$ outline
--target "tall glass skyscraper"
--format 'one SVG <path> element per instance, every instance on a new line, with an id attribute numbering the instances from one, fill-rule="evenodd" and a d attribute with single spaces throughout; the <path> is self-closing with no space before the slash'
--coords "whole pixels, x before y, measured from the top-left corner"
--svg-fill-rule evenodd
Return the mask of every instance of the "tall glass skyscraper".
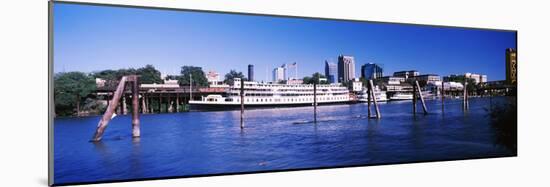
<path id="1" fill-rule="evenodd" d="M 355 77 L 355 66 L 354 57 L 352 56 L 347 56 L 341 55 L 339 56 L 338 57 L 338 82 L 349 82 L 349 80 L 353 80 Z"/>
<path id="2" fill-rule="evenodd" d="M 254 81 L 254 65 L 250 64 L 248 66 L 248 81 Z"/>
<path id="3" fill-rule="evenodd" d="M 361 66 L 361 77 L 367 79 L 367 80 L 372 79 L 377 79 L 383 77 L 383 68 L 378 64 L 372 63 L 368 63 Z"/>
<path id="4" fill-rule="evenodd" d="M 325 62 L 325 75 L 329 83 L 337 83 L 337 72 L 338 74 L 337 64 L 326 61 Z"/>

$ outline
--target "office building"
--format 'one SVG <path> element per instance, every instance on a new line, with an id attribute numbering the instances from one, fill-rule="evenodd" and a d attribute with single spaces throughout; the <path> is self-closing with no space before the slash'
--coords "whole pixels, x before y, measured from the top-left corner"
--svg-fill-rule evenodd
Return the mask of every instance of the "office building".
<path id="1" fill-rule="evenodd" d="M 274 83 L 285 80 L 285 68 L 283 67 L 276 67 L 273 71 L 273 82 L 276 82 Z"/>
<path id="2" fill-rule="evenodd" d="M 248 81 L 254 81 L 254 65 L 250 64 L 248 66 Z"/>
<path id="3" fill-rule="evenodd" d="M 338 57 L 338 82 L 346 83 L 355 78 L 355 64 L 354 57 L 352 56 L 347 56 L 341 55 L 339 56 Z"/>
<path id="4" fill-rule="evenodd" d="M 367 80 L 372 79 L 378 79 L 382 77 L 383 77 L 383 68 L 378 64 L 373 63 L 369 63 L 361 66 L 361 77 Z"/>
<path id="5" fill-rule="evenodd" d="M 407 71 L 402 71 L 394 72 L 394 77 L 402 77 L 406 79 L 408 79 L 419 75 L 419 72 L 415 70 L 411 70 Z"/>
<path id="6" fill-rule="evenodd" d="M 506 83 L 510 85 L 516 85 L 517 83 L 517 53 L 516 49 L 508 48 L 505 53 L 506 57 L 505 65 L 506 69 Z"/>
<path id="7" fill-rule="evenodd" d="M 338 68 L 336 64 L 331 62 L 325 61 L 325 75 L 327 79 L 328 83 L 332 84 L 333 83 L 337 83 L 337 78 Z"/>

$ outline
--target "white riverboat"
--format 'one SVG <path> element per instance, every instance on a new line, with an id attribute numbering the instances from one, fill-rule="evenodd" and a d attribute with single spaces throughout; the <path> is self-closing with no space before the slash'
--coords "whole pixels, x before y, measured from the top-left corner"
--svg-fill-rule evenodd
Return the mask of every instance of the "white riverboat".
<path id="1" fill-rule="evenodd" d="M 374 90 L 374 96 L 376 97 L 376 101 L 379 102 L 384 102 L 388 101 L 388 99 L 385 91 L 380 90 L 377 85 Z M 361 102 L 368 102 L 368 97 L 367 90 L 365 87 L 358 95 L 358 101 Z M 371 98 L 371 102 L 375 102 L 372 100 Z"/>
<path id="2" fill-rule="evenodd" d="M 314 89 L 312 84 L 286 84 L 268 83 L 249 81 L 244 81 L 244 103 L 245 107 L 269 107 L 292 106 L 311 106 L 314 101 Z M 214 94 L 203 97 L 199 100 L 193 100 L 188 102 L 193 110 L 222 110 L 230 108 L 239 108 L 241 103 L 241 98 L 240 94 L 241 88 L 241 80 L 235 77 L 234 83 L 227 88 L 224 94 Z M 348 103 L 350 100 L 349 90 L 344 86 L 337 84 L 318 84 L 316 93 L 318 105 L 327 104 Z"/>
<path id="3" fill-rule="evenodd" d="M 394 101 L 395 99 L 395 101 L 404 100 L 413 100 L 413 94 L 411 93 L 398 92 L 394 94 L 390 97 L 390 100 Z"/>

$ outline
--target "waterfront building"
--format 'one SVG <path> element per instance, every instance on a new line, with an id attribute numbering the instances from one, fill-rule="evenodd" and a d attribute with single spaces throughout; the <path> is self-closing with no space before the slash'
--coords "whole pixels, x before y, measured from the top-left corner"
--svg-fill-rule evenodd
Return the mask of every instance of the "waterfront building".
<path id="1" fill-rule="evenodd" d="M 507 48 L 505 53 L 506 57 L 505 59 L 506 65 L 505 63 L 506 71 L 506 83 L 510 85 L 516 85 L 517 83 L 517 53 L 516 49 L 511 48 Z"/>
<path id="2" fill-rule="evenodd" d="M 314 101 L 314 95 L 313 85 L 309 84 L 287 84 L 269 83 L 250 81 L 244 81 L 245 97 L 243 101 L 246 107 L 256 107 L 266 106 L 270 107 L 279 106 L 310 106 Z M 236 108 L 240 107 L 241 101 L 240 91 L 241 87 L 241 78 L 235 78 L 233 82 L 229 87 L 224 94 L 212 94 L 201 98 L 201 100 L 193 100 L 189 102 L 192 108 L 201 110 L 202 109 L 207 110 L 211 109 L 216 110 L 227 108 Z M 350 101 L 349 92 L 348 88 L 342 86 L 337 84 L 318 84 L 316 94 L 318 104 L 346 103 Z"/>
<path id="3" fill-rule="evenodd" d="M 470 73 L 466 73 L 465 72 L 464 77 L 467 78 L 473 79 L 476 84 L 480 83 L 481 79 L 481 75 L 479 74 Z"/>
<path id="4" fill-rule="evenodd" d="M 407 79 L 418 76 L 419 75 L 420 75 L 418 71 L 416 70 L 409 70 L 407 71 L 402 71 L 394 72 L 393 76 L 396 77 L 402 77 L 406 79 Z"/>
<path id="5" fill-rule="evenodd" d="M 405 78 L 403 77 L 386 76 L 379 78 L 384 82 L 388 84 L 399 84 L 403 82 L 405 82 Z"/>
<path id="6" fill-rule="evenodd" d="M 349 82 L 349 81 L 354 79 L 355 77 L 355 64 L 354 57 L 352 56 L 347 56 L 341 55 L 339 56 L 338 57 L 338 82 Z"/>
<path id="7" fill-rule="evenodd" d="M 337 64 L 326 61 L 325 62 L 325 75 L 327 79 L 329 84 L 337 83 L 337 77 L 338 69 Z"/>
<path id="8" fill-rule="evenodd" d="M 363 90 L 363 86 L 362 81 L 361 82 L 358 78 L 354 78 L 356 79 L 350 80 L 350 82 L 349 86 L 351 91 L 355 92 L 359 92 Z"/>
<path id="9" fill-rule="evenodd" d="M 166 79 L 165 79 L 163 84 L 155 84 L 157 83 L 149 84 L 140 84 L 140 88 L 149 89 L 151 90 L 164 88 L 164 89 L 168 88 L 172 88 L 175 89 L 180 88 L 178 80 Z"/>
<path id="10" fill-rule="evenodd" d="M 421 81 L 425 81 L 426 83 L 430 83 L 441 82 L 441 77 L 439 75 L 435 74 L 422 74 L 424 75 L 419 75 L 415 77 L 416 80 Z"/>
<path id="11" fill-rule="evenodd" d="M 411 92 L 413 91 L 413 87 L 412 85 L 408 83 L 390 84 L 384 83 L 383 86 L 387 92 Z"/>
<path id="12" fill-rule="evenodd" d="M 248 66 L 248 80 L 250 81 L 254 81 L 254 65 L 250 64 Z"/>
<path id="13" fill-rule="evenodd" d="M 281 67 L 276 67 L 273 71 L 273 82 L 277 83 L 277 82 L 285 80 L 285 74 L 286 76 L 285 67 L 283 66 Z"/>
<path id="14" fill-rule="evenodd" d="M 98 88 L 105 87 L 107 81 L 105 79 L 99 78 L 95 78 L 96 86 Z"/>
<path id="15" fill-rule="evenodd" d="M 485 83 L 488 82 L 487 77 L 487 75 L 481 75 L 480 83 L 481 81 L 481 83 Z"/>
<path id="16" fill-rule="evenodd" d="M 372 79 L 377 79 L 383 77 L 383 68 L 378 64 L 373 63 L 369 63 L 361 66 L 361 77 L 367 80 Z"/>
<path id="17" fill-rule="evenodd" d="M 287 80 L 286 84 L 303 84 L 303 79 L 290 79 L 288 80 Z"/>
<path id="18" fill-rule="evenodd" d="M 482 75 L 480 74 L 470 73 L 469 72 L 462 75 L 459 75 L 455 74 L 444 77 L 445 82 L 446 81 L 452 81 L 457 79 L 472 79 L 476 85 L 477 84 L 487 82 L 487 75 Z"/>
<path id="19" fill-rule="evenodd" d="M 442 83 L 444 84 L 444 90 L 449 91 L 449 90 L 452 91 L 457 91 L 462 90 L 464 89 L 464 85 L 462 83 L 456 82 L 446 82 Z"/>

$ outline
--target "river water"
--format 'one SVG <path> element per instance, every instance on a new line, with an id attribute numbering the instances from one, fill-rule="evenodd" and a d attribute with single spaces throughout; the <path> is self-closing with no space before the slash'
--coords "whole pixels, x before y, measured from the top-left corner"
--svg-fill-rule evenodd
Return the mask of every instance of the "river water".
<path id="1" fill-rule="evenodd" d="M 318 124 L 310 123 L 313 119 L 313 107 L 306 107 L 246 110 L 245 115 L 245 130 L 240 129 L 240 111 L 197 112 L 141 115 L 141 139 L 131 139 L 131 115 L 121 115 L 114 118 L 110 123 L 100 143 L 89 143 L 100 117 L 58 118 L 54 120 L 54 182 L 58 184 L 151 178 L 278 170 L 382 164 L 489 157 L 512 156 L 516 154 L 494 143 L 494 131 L 489 124 L 486 108 L 505 98 L 471 98 L 469 111 L 463 112 L 461 100 L 445 100 L 445 113 L 441 114 L 441 106 L 438 100 L 428 100 L 426 104 L 431 114 L 423 116 L 421 104 L 417 108 L 419 112 L 413 117 L 411 101 L 380 103 L 381 120 L 367 119 L 367 104 L 318 106 Z"/>

